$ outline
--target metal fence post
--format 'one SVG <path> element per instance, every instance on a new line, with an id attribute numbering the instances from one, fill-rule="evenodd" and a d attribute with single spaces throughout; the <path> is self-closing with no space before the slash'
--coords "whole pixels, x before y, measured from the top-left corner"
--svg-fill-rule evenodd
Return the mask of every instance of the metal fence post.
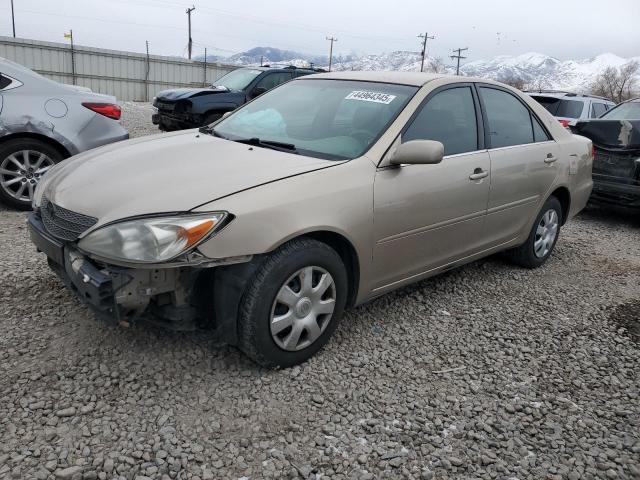
<path id="1" fill-rule="evenodd" d="M 207 50 L 205 47 L 204 54 L 204 79 L 203 86 L 206 87 L 207 85 Z"/>
<path id="2" fill-rule="evenodd" d="M 147 39 L 146 44 L 146 63 L 145 84 L 145 101 L 148 102 L 149 100 L 149 80 L 150 66 L 149 47 L 149 43 Z"/>
<path id="3" fill-rule="evenodd" d="M 70 35 L 71 57 L 72 77 L 72 81 L 73 85 L 76 85 L 75 61 L 75 56 L 73 38 L 73 33 L 71 29 L 70 31 Z"/>

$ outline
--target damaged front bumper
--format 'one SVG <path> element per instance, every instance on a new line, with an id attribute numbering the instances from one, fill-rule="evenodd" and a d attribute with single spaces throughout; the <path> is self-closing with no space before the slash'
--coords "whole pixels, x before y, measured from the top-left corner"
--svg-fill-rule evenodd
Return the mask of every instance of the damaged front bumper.
<path id="1" fill-rule="evenodd" d="M 152 123 L 161 129 L 168 130 L 182 129 L 195 128 L 201 126 L 203 121 L 203 116 L 199 114 L 168 112 L 160 110 L 156 113 L 152 114 Z"/>
<path id="2" fill-rule="evenodd" d="M 80 252 L 71 244 L 63 242 L 48 233 L 40 217 L 36 214 L 31 214 L 28 219 L 28 227 L 31 240 L 39 250 L 47 255 L 49 265 L 70 289 L 102 319 L 127 324 L 141 317 L 175 330 L 189 330 L 194 328 L 200 312 L 193 294 L 197 280 L 203 269 L 188 266 L 168 268 L 128 268 L 97 263 Z"/>

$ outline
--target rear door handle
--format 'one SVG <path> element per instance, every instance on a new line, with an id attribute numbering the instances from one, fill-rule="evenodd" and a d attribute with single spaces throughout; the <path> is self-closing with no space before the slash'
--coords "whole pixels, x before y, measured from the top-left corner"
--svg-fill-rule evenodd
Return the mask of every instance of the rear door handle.
<path id="1" fill-rule="evenodd" d="M 489 175 L 489 172 L 480 168 L 475 168 L 474 173 L 469 176 L 469 179 L 473 181 L 478 180 L 485 178 Z"/>
<path id="2" fill-rule="evenodd" d="M 558 158 L 553 155 L 554 154 L 548 153 L 544 161 L 545 163 L 550 164 L 551 164 L 558 160 L 556 159 Z"/>

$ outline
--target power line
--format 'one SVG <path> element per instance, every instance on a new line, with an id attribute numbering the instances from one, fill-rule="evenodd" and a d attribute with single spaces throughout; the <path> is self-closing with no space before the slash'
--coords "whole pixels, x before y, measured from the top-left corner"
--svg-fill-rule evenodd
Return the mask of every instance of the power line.
<path id="1" fill-rule="evenodd" d="M 187 8 L 186 12 L 188 17 L 188 59 L 191 59 L 192 55 L 192 42 L 193 44 L 191 33 L 191 12 L 195 10 L 195 6 L 190 7 L 192 8 Z"/>
<path id="2" fill-rule="evenodd" d="M 331 71 L 332 64 L 332 60 L 333 44 L 338 41 L 338 39 L 333 37 L 326 37 L 326 40 L 331 42 L 330 43 L 329 63 L 329 65 L 328 70 Z"/>
<path id="3" fill-rule="evenodd" d="M 462 52 L 468 50 L 468 47 L 464 47 L 466 48 L 461 48 L 455 49 L 452 51 L 457 52 L 457 55 L 451 55 L 450 58 L 453 59 L 457 59 L 456 75 L 459 75 L 460 65 L 460 60 L 462 59 L 466 59 L 467 57 L 461 55 Z"/>
<path id="4" fill-rule="evenodd" d="M 337 30 L 333 27 L 318 25 L 313 25 L 304 23 L 287 21 L 271 18 L 263 17 L 249 16 L 244 13 L 236 13 L 229 11 L 206 6 L 199 5 L 198 10 L 204 14 L 208 12 L 217 16 L 222 15 L 239 19 L 245 22 L 247 21 L 272 25 L 285 26 L 289 28 L 295 28 L 307 31 L 312 30 L 321 32 L 331 30 L 346 37 L 365 40 L 372 39 L 402 42 L 406 43 L 406 38 L 393 37 L 374 35 L 356 35 L 352 34 L 347 30 Z M 169 1 L 155 0 L 135 0 L 133 1 L 122 2 L 129 4 L 138 1 L 145 1 L 153 3 L 159 3 L 160 5 L 173 6 L 182 8 L 186 5 Z"/>
<path id="5" fill-rule="evenodd" d="M 425 32 L 424 36 L 423 34 L 418 35 L 418 37 L 423 39 L 422 52 L 421 68 L 420 71 L 423 72 L 426 53 L 426 48 L 427 40 L 430 39 L 435 39 L 435 36 L 428 36 L 428 32 Z"/>

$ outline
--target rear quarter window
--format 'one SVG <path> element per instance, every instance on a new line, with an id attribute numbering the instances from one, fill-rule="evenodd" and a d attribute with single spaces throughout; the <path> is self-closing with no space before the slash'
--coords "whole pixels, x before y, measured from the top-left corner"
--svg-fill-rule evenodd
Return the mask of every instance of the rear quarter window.
<path id="1" fill-rule="evenodd" d="M 0 90 L 2 90 L 12 83 L 12 80 L 7 77 L 0 74 Z"/>

